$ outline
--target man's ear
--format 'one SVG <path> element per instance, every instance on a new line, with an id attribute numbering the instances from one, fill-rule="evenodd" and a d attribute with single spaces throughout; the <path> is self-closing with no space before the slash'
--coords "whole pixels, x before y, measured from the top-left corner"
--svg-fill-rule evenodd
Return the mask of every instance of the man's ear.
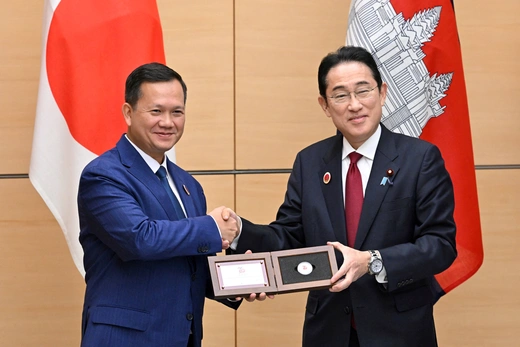
<path id="1" fill-rule="evenodd" d="M 127 126 L 131 126 L 132 111 L 132 107 L 130 104 L 126 103 L 124 103 L 122 107 L 122 112 Z"/>
<path id="2" fill-rule="evenodd" d="M 380 102 L 381 106 L 383 106 L 386 99 L 388 86 L 387 85 L 384 81 L 381 87 L 380 94 Z"/>
<path id="3" fill-rule="evenodd" d="M 321 95 L 318 97 L 318 101 L 321 107 L 326 115 L 326 116 L 330 118 L 331 116 L 329 112 L 329 106 L 326 99 L 322 96 Z"/>

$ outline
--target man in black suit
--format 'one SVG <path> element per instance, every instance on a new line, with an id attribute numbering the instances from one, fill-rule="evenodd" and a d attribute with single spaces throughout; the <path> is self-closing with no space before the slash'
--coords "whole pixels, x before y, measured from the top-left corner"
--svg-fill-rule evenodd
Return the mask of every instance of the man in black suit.
<path id="1" fill-rule="evenodd" d="M 390 132 L 381 123 L 382 109 L 387 93 L 387 88 L 370 53 L 360 47 L 343 47 L 322 59 L 318 72 L 319 104 L 338 129 L 338 134 L 309 146 L 297 155 L 289 180 L 284 202 L 279 209 L 276 220 L 269 225 L 256 225 L 244 219 L 236 250 L 241 253 L 248 249 L 257 252 L 316 246 L 330 242 L 336 250 L 339 269 L 331 280 L 334 284 L 330 290 L 311 291 L 308 296 L 303 333 L 303 345 L 307 347 L 386 346 L 437 346 L 433 315 L 435 275 L 448 268 L 456 257 L 453 187 L 439 150 L 436 146 L 422 140 Z M 349 202 L 356 188 L 358 204 Z M 358 178 L 354 189 L 349 183 L 356 174 Z"/>

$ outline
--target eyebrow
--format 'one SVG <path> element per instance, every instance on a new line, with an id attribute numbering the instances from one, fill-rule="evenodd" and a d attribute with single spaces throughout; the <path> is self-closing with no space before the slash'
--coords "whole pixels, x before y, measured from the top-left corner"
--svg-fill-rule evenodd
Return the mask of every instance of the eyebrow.
<path id="1" fill-rule="evenodd" d="M 152 105 L 146 109 L 153 110 L 151 109 L 162 108 L 160 109 L 167 108 L 164 105 L 160 104 L 154 104 L 156 105 Z M 178 105 L 173 108 L 173 109 L 177 110 L 180 109 L 184 110 L 185 109 L 185 105 Z"/>
<path id="2" fill-rule="evenodd" d="M 355 86 L 356 87 L 368 85 L 370 85 L 371 84 L 367 81 L 360 81 L 356 83 Z M 332 91 L 341 90 L 347 90 L 346 86 L 342 85 L 338 85 L 333 88 Z"/>

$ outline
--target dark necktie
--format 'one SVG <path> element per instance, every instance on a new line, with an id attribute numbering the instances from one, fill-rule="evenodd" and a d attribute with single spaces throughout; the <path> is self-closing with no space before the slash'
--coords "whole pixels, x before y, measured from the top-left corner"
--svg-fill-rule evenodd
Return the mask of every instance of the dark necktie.
<path id="1" fill-rule="evenodd" d="M 360 217 L 363 203 L 363 191 L 361 175 L 357 165 L 358 160 L 363 157 L 360 153 L 353 152 L 349 154 L 350 164 L 347 174 L 345 188 L 345 211 L 347 234 L 347 245 L 353 248 L 355 243 L 356 236 Z"/>
<path id="2" fill-rule="evenodd" d="M 179 220 L 185 218 L 185 215 L 180 204 L 178 200 L 174 194 L 168 182 L 166 169 L 162 166 L 160 166 L 160 167 L 156 173 L 156 174 L 159 178 L 161 182 L 161 183 L 168 194 L 173 205 L 175 211 Z"/>

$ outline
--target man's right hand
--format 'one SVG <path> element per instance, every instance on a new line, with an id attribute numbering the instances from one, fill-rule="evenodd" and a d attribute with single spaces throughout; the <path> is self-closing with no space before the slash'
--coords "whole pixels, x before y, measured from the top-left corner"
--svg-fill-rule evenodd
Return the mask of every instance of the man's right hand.
<path id="1" fill-rule="evenodd" d="M 214 218 L 217 223 L 220 230 L 223 243 L 222 242 L 223 249 L 227 249 L 231 243 L 239 233 L 240 231 L 239 219 L 234 211 L 224 206 L 221 206 L 208 213 Z"/>

